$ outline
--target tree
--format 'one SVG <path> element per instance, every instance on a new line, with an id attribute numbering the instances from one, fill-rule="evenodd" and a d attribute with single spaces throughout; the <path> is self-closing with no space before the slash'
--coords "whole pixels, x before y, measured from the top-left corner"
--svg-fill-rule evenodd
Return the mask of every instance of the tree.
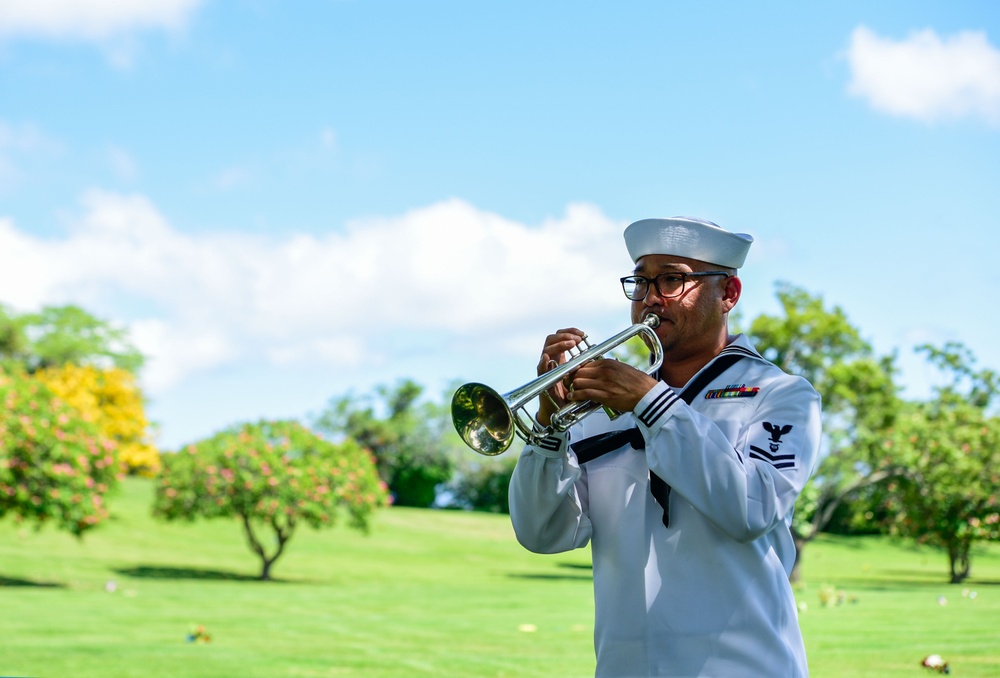
<path id="1" fill-rule="evenodd" d="M 449 485 L 453 504 L 459 507 L 480 511 L 510 514 L 508 492 L 511 478 L 517 459 L 516 455 L 506 455 L 501 457 L 483 457 L 477 460 L 461 464 L 462 469 Z"/>
<path id="2" fill-rule="evenodd" d="M 262 562 L 260 580 L 270 579 L 273 564 L 282 554 L 299 525 L 305 524 L 315 529 L 334 526 L 340 511 L 347 511 L 352 527 L 367 532 L 369 516 L 375 509 L 388 504 L 386 488 L 380 481 L 370 454 L 351 439 L 336 444 L 319 437 L 298 423 L 290 421 L 263 421 L 233 427 L 163 458 L 163 469 L 154 502 L 153 515 L 168 521 L 238 517 L 249 546 Z"/>
<path id="3" fill-rule="evenodd" d="M 18 322 L 17 316 L 11 315 L 4 306 L 0 304 L 0 368 L 5 366 L 9 370 L 16 366 L 24 363 L 28 354 L 28 341 L 20 322 Z"/>
<path id="4" fill-rule="evenodd" d="M 949 383 L 935 389 L 935 397 L 928 401 L 911 403 L 897 420 L 884 443 L 886 450 L 906 463 L 906 473 L 891 485 L 886 499 L 885 514 L 894 533 L 943 547 L 948 554 L 951 583 L 961 583 L 970 574 L 972 545 L 978 541 L 1000 539 L 1000 419 L 987 413 L 998 392 L 997 374 L 989 370 L 974 371 L 972 354 L 960 344 L 952 343 L 940 349 L 925 345 L 918 350 L 928 353 L 929 361 L 951 377 Z"/>
<path id="5" fill-rule="evenodd" d="M 803 549 L 826 525 L 843 501 L 864 489 L 899 474 L 901 465 L 882 446 L 884 430 L 892 424 L 901 405 L 893 378 L 895 373 L 894 356 L 876 357 L 872 349 L 840 308 L 827 309 L 820 298 L 788 284 L 779 284 L 777 294 L 783 313 L 778 316 L 760 315 L 752 321 L 748 333 L 762 355 L 789 373 L 800 375 L 809 380 L 821 395 L 823 401 L 825 450 L 822 461 L 797 502 L 792 534 L 798 549 L 791 579 L 798 581 Z"/>
<path id="6" fill-rule="evenodd" d="M 102 436 L 116 443 L 116 454 L 129 473 L 155 475 L 159 467 L 159 453 L 149 441 L 149 423 L 145 416 L 143 395 L 136 382 L 135 374 L 143 362 L 143 357 L 128 341 L 125 332 L 75 306 L 46 307 L 36 313 L 17 315 L 0 306 L 0 365 L 11 371 L 23 371 L 44 382 L 60 399 L 73 407 L 83 418 L 97 426 Z"/>
<path id="7" fill-rule="evenodd" d="M 158 451 L 148 440 L 149 423 L 145 416 L 143 397 L 133 374 L 121 368 L 114 367 L 103 369 L 90 365 L 82 366 L 71 364 L 46 367 L 36 372 L 35 376 L 44 383 L 58 396 L 74 408 L 85 420 L 94 424 L 104 437 L 115 442 L 119 461 L 127 472 L 134 475 L 155 476 L 160 467 L 160 456 Z"/>
<path id="8" fill-rule="evenodd" d="M 20 362 L 30 373 L 49 367 L 68 364 L 83 365 L 112 366 L 136 373 L 144 361 L 142 354 L 129 342 L 126 331 L 96 318 L 77 306 L 44 307 L 41 311 L 12 317 L 4 311 L 0 315 L 0 335 L 6 334 L 6 339 L 0 338 L 0 352 L 4 360 Z"/>
<path id="9" fill-rule="evenodd" d="M 40 526 L 48 521 L 78 537 L 108 517 L 104 498 L 118 480 L 113 441 L 102 437 L 96 427 L 84 421 L 41 382 L 22 373 L 0 370 L 0 517 L 10 515 L 19 520 L 32 522 Z"/>
<path id="10" fill-rule="evenodd" d="M 316 428 L 333 436 L 351 438 L 370 451 L 375 457 L 379 473 L 392 494 L 394 504 L 402 506 L 429 507 L 433 505 L 440 487 L 451 478 L 455 466 L 451 446 L 446 441 L 446 433 L 452 429 L 450 417 L 441 405 L 420 400 L 423 388 L 411 380 L 403 380 L 394 387 L 380 386 L 376 389 L 378 413 L 368 398 L 343 397 L 332 400 L 329 407 L 315 421 Z"/>

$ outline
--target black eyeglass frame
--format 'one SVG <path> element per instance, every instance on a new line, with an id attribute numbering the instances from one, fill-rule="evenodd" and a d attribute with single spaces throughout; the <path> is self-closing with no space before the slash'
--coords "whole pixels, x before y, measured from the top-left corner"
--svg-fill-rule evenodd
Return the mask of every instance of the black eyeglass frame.
<path id="1" fill-rule="evenodd" d="M 637 275 L 625 276 L 620 279 L 625 296 L 632 301 L 642 301 L 647 296 L 650 288 L 650 283 L 654 284 L 660 297 L 666 299 L 679 297 L 684 293 L 688 279 L 693 278 L 722 275 L 727 278 L 734 277 L 730 273 L 723 271 L 707 271 L 705 272 L 669 272 L 661 274 L 652 279 Z M 680 277 L 681 283 L 680 290 L 673 294 L 668 295 L 663 293 L 659 279 L 669 277 Z M 645 286 L 641 296 L 630 296 L 625 287 L 627 281 L 632 281 L 636 291 Z"/>

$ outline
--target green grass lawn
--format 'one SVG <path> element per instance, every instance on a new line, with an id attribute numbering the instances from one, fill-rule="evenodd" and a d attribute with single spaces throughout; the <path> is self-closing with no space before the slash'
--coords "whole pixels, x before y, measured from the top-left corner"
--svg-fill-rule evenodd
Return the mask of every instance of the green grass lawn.
<path id="1" fill-rule="evenodd" d="M 342 526 L 319 533 L 303 528 L 274 569 L 275 582 L 255 581 L 258 566 L 234 521 L 161 524 L 149 518 L 152 483 L 130 479 L 110 501 L 114 519 L 80 542 L 61 532 L 18 527 L 9 519 L 0 525 L 0 676 L 147 677 L 253 676 L 476 677 L 573 677 L 593 674 L 593 609 L 588 551 L 546 557 L 527 553 L 515 541 L 506 516 L 393 508 L 379 514 L 368 537 Z M 1000 676 L 1000 547 L 976 552 L 972 578 L 963 585 L 947 585 L 947 561 L 941 552 L 891 543 L 883 538 L 825 538 L 805 549 L 804 582 L 798 592 L 813 677 L 938 675 L 919 666 L 924 655 L 938 653 L 950 662 L 953 676 Z M 203 625 L 212 638 L 207 644 L 186 641 L 194 625 Z"/>

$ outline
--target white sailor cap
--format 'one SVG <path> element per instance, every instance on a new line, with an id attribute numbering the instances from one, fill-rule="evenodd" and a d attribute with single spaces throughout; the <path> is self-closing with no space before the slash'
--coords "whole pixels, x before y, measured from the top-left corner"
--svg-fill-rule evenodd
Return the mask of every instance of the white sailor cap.
<path id="1" fill-rule="evenodd" d="M 674 217 L 667 219 L 646 219 L 634 222 L 625 229 L 624 236 L 628 251 L 634 262 L 644 255 L 661 254 L 683 257 L 738 270 L 743 265 L 753 239 L 749 234 L 729 232 L 709 221 L 686 217 Z"/>

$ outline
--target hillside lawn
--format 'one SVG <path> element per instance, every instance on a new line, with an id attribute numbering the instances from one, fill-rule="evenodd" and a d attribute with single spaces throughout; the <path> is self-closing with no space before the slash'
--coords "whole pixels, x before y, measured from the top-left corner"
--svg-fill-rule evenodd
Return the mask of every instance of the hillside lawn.
<path id="1" fill-rule="evenodd" d="M 80 541 L 51 529 L 36 531 L 7 519 L 0 523 L 0 675 L 67 677 L 362 677 L 368 678 L 459 677 L 575 678 L 593 675 L 593 608 L 588 550 L 545 557 L 528 553 L 515 542 L 506 515 L 394 508 L 379 512 L 368 536 L 341 525 L 326 531 L 300 530 L 274 569 L 274 582 L 256 581 L 259 564 L 245 544 L 235 520 L 163 525 L 150 517 L 153 482 L 129 478 L 110 500 L 113 519 Z M 919 666 L 926 654 L 942 654 L 955 677 L 1000 676 L 1000 544 L 975 550 L 971 578 L 962 585 L 948 585 L 947 558 L 938 550 L 877 538 L 824 537 L 804 550 L 803 583 L 797 592 L 813 678 L 920 676 L 941 675 Z M 211 642 L 189 642 L 188 635 L 201 624 Z"/>

